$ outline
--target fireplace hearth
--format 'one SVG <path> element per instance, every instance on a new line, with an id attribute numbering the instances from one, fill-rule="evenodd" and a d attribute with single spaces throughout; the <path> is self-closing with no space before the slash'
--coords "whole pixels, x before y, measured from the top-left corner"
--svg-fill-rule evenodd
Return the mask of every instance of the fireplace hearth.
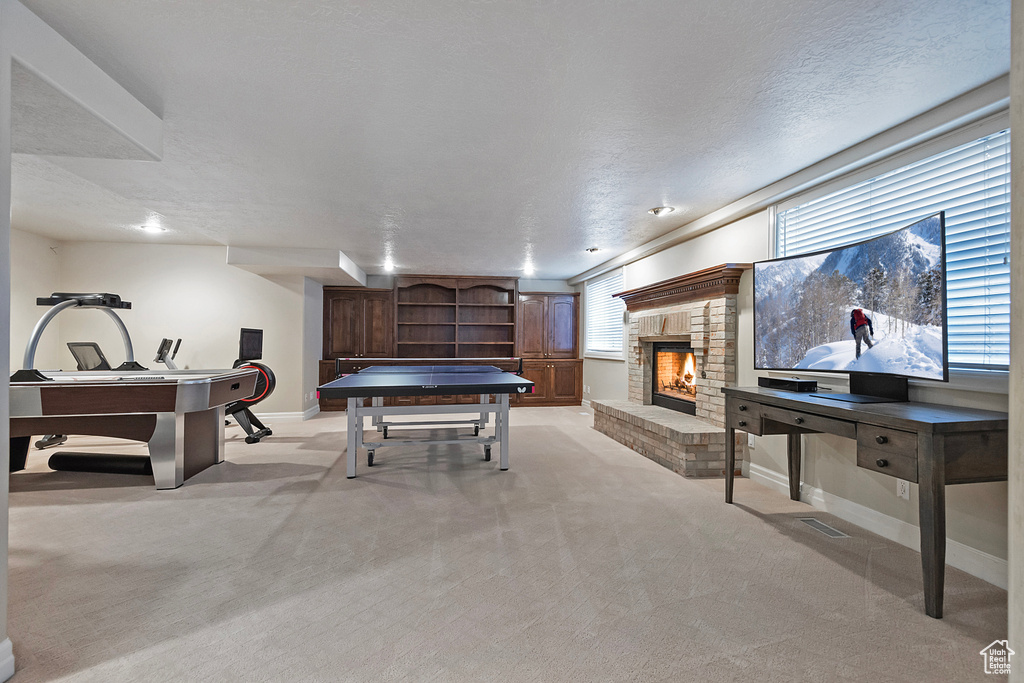
<path id="1" fill-rule="evenodd" d="M 688 343 L 655 343 L 652 348 L 651 379 L 651 403 L 656 405 L 692 415 L 696 415 L 697 377 L 696 358 L 694 350 Z"/>

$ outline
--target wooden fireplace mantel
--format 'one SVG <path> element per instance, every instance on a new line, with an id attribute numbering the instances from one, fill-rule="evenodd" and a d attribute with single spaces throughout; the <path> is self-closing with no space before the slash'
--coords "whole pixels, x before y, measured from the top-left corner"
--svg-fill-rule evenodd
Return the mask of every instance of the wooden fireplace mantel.
<path id="1" fill-rule="evenodd" d="M 641 310 L 712 298 L 719 296 L 738 293 L 739 282 L 743 272 L 753 267 L 751 263 L 727 263 L 659 282 L 643 287 L 614 294 L 613 296 L 623 299 L 629 311 Z"/>

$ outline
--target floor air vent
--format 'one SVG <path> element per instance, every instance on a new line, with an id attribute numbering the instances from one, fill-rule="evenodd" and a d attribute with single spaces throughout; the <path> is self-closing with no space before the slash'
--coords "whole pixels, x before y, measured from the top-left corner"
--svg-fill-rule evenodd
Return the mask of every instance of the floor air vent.
<path id="1" fill-rule="evenodd" d="M 814 518 L 797 518 L 802 522 L 814 529 L 832 538 L 840 538 L 849 537 L 848 535 Z"/>

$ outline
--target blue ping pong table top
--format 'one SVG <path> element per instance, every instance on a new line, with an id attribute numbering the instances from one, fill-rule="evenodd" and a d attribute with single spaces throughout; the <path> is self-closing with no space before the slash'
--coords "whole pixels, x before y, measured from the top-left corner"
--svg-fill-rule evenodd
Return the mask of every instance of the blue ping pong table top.
<path id="1" fill-rule="evenodd" d="M 334 380 L 320 387 L 319 392 L 322 397 L 329 399 L 359 397 L 470 394 L 497 394 L 532 393 L 534 382 L 492 366 L 372 366 Z"/>
<path id="2" fill-rule="evenodd" d="M 372 366 L 359 370 L 356 374 L 444 374 L 475 373 L 480 374 L 502 372 L 499 368 L 491 365 L 476 366 L 464 365 L 421 365 L 417 366 Z"/>

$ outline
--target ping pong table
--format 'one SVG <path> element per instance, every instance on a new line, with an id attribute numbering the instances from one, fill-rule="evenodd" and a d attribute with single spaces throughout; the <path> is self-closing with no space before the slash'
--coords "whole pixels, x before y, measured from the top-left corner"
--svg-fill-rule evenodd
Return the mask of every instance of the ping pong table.
<path id="1" fill-rule="evenodd" d="M 509 468 L 509 395 L 513 393 L 529 393 L 533 391 L 533 382 L 493 366 L 434 365 L 430 366 L 372 366 L 338 378 L 318 388 L 319 395 L 327 399 L 347 399 L 347 478 L 355 478 L 358 448 L 367 449 L 367 465 L 373 467 L 376 448 L 393 445 L 423 443 L 457 443 L 471 441 L 483 445 L 486 462 L 491 459 L 491 446 L 499 445 L 499 467 L 503 471 Z M 472 436 L 464 434 L 452 439 L 414 439 L 388 438 L 388 427 L 418 427 L 457 425 L 474 427 Z M 383 399 L 390 396 L 433 396 L 451 394 L 470 394 L 479 396 L 479 402 L 470 404 L 440 405 L 384 406 Z M 384 415 L 440 415 L 468 413 L 478 416 L 470 419 L 443 420 L 437 419 L 409 422 L 384 421 Z M 387 441 L 364 441 L 364 419 L 371 416 L 372 425 Z M 494 414 L 494 433 L 490 436 L 479 433 L 488 423 L 488 414 Z M 371 399 L 371 406 L 364 405 L 365 399 Z M 497 402 L 490 402 L 493 394 Z"/>

